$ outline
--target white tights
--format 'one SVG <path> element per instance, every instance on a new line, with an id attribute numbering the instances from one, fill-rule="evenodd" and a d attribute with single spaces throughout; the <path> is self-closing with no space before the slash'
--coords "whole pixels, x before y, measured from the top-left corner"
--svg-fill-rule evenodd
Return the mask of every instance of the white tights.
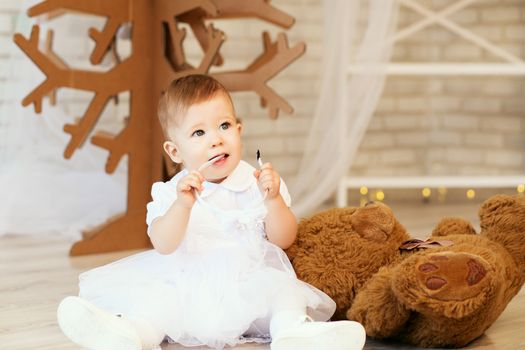
<path id="1" fill-rule="evenodd" d="M 277 298 L 274 298 L 272 307 L 267 317 L 256 320 L 252 323 L 246 334 L 251 335 L 269 334 L 273 339 L 282 330 L 294 325 L 306 319 L 306 302 L 305 298 L 298 294 L 292 289 L 287 289 L 280 292 Z"/>
<path id="2" fill-rule="evenodd" d="M 298 323 L 303 321 L 307 318 L 306 311 L 306 299 L 295 290 L 292 288 L 282 290 L 272 307 L 269 328 L 270 334 L 272 338 L 275 338 L 278 333 L 283 330 Z"/>
<path id="3" fill-rule="evenodd" d="M 159 331 L 158 328 L 154 327 L 151 323 L 146 320 L 142 318 L 131 316 L 125 317 L 134 327 L 141 340 L 143 350 L 149 350 L 157 348 L 161 344 L 165 337 L 164 332 Z"/>

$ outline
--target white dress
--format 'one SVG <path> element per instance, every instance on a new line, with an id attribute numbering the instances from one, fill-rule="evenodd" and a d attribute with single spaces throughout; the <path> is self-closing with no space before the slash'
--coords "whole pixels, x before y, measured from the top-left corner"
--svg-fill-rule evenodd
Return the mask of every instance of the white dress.
<path id="1" fill-rule="evenodd" d="M 263 221 L 266 211 L 253 173 L 254 168 L 242 160 L 229 177 L 219 184 L 205 182 L 201 197 L 193 206 L 185 237 L 176 251 L 169 255 L 161 255 L 153 249 L 86 272 L 80 275 L 80 296 L 113 313 L 137 316 L 145 319 L 168 336 L 168 340 L 187 346 L 205 345 L 219 349 L 248 341 L 269 341 L 268 327 L 273 304 L 282 294 L 294 295 L 305 300 L 308 314 L 316 320 L 327 321 L 335 310 L 335 303 L 325 293 L 297 279 L 293 269 L 283 250 L 266 240 Z M 167 183 L 157 182 L 152 187 L 153 201 L 148 204 L 147 224 L 164 214 L 175 200 L 177 181 L 188 172 L 184 169 Z M 267 325 L 248 337 L 246 332 L 254 322 Z M 285 184 L 281 180 L 281 195 L 289 206 L 290 198 Z"/>

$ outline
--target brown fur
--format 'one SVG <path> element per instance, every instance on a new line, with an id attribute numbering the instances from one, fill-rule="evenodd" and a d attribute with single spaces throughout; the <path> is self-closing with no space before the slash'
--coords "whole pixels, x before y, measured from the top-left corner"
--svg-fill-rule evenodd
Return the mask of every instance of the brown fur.
<path id="1" fill-rule="evenodd" d="M 411 238 L 386 205 L 378 203 L 361 208 L 332 209 L 315 215 L 300 222 L 297 241 L 287 251 L 299 278 L 321 289 L 336 301 L 337 307 L 334 319 L 348 318 L 362 323 L 369 336 L 377 338 L 393 338 L 423 347 L 462 347 L 480 336 L 498 317 L 510 301 L 519 291 L 525 280 L 525 197 L 497 195 L 487 200 L 480 208 L 481 233 L 477 234 L 469 222 L 456 218 L 445 218 L 434 229 L 431 239 L 453 241 L 453 245 L 402 253 L 398 249 L 402 242 Z"/>

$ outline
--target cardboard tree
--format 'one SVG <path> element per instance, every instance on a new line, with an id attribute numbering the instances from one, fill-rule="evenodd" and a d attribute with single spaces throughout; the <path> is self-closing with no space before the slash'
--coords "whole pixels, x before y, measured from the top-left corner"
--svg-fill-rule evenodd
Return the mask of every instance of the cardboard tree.
<path id="1" fill-rule="evenodd" d="M 212 65 L 220 65 L 224 60 L 219 50 L 225 39 L 223 32 L 205 23 L 217 18 L 256 17 L 288 29 L 295 22 L 292 17 L 271 5 L 269 0 L 64 0 L 46 0 L 28 9 L 29 17 L 42 16 L 49 18 L 69 12 L 82 13 L 107 17 L 103 31 L 91 28 L 88 35 L 96 42 L 90 57 L 91 64 L 100 64 L 105 55 L 114 53 L 117 32 L 123 25 L 131 26 L 132 54 L 105 72 L 78 70 L 68 67 L 52 50 L 50 40 L 42 51 L 39 47 L 39 26 L 34 24 L 29 39 L 15 33 L 14 41 L 45 75 L 46 79 L 25 97 L 21 103 L 25 106 L 33 104 L 36 112 L 41 113 L 43 99 L 62 87 L 91 91 L 95 93 L 86 111 L 76 124 L 65 124 L 63 130 L 71 136 L 63 156 L 68 159 L 87 140 L 109 100 L 126 91 L 130 94 L 130 114 L 122 131 L 117 136 L 99 132 L 91 137 L 91 143 L 109 151 L 105 171 L 110 174 L 116 169 L 123 156 L 128 156 L 128 191 L 126 212 L 109 220 L 99 227 L 83 234 L 83 239 L 72 246 L 70 254 L 76 255 L 145 248 L 150 246 L 145 223 L 146 205 L 150 200 L 150 190 L 153 182 L 163 180 L 174 173 L 173 166 L 162 153 L 163 136 L 156 116 L 156 106 L 161 93 L 174 78 L 194 73 L 209 74 L 218 80 L 230 91 L 253 91 L 260 96 L 262 106 L 267 108 L 271 118 L 276 118 L 280 110 L 292 114 L 293 108 L 266 84 L 269 80 L 304 53 L 305 43 L 289 46 L 286 34 L 280 33 L 274 42 L 267 33 L 263 32 L 263 52 L 244 70 L 215 73 L 209 71 Z M 199 66 L 195 67 L 187 62 L 183 49 L 186 31 L 178 27 L 181 22 L 187 23 L 195 35 L 204 53 Z"/>

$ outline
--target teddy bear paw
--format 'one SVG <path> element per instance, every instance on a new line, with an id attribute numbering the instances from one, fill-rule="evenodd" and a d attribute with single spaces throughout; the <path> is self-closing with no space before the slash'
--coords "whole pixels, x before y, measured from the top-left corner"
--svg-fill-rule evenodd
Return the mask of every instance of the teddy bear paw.
<path id="1" fill-rule="evenodd" d="M 486 301 L 491 282 L 490 268 L 487 262 L 481 257 L 466 253 L 445 252 L 418 256 L 413 256 L 414 260 L 410 259 L 397 274 L 396 288 L 410 308 L 423 312 L 428 312 L 444 315 L 448 317 L 462 317 L 475 311 Z"/>
<path id="2" fill-rule="evenodd" d="M 461 296 L 464 298 L 470 298 L 478 292 L 476 287 L 483 281 L 487 274 L 487 269 L 478 257 L 469 254 L 461 253 L 448 253 L 431 255 L 416 266 L 416 273 L 420 283 L 434 299 L 448 300 L 452 300 L 456 297 Z"/>

